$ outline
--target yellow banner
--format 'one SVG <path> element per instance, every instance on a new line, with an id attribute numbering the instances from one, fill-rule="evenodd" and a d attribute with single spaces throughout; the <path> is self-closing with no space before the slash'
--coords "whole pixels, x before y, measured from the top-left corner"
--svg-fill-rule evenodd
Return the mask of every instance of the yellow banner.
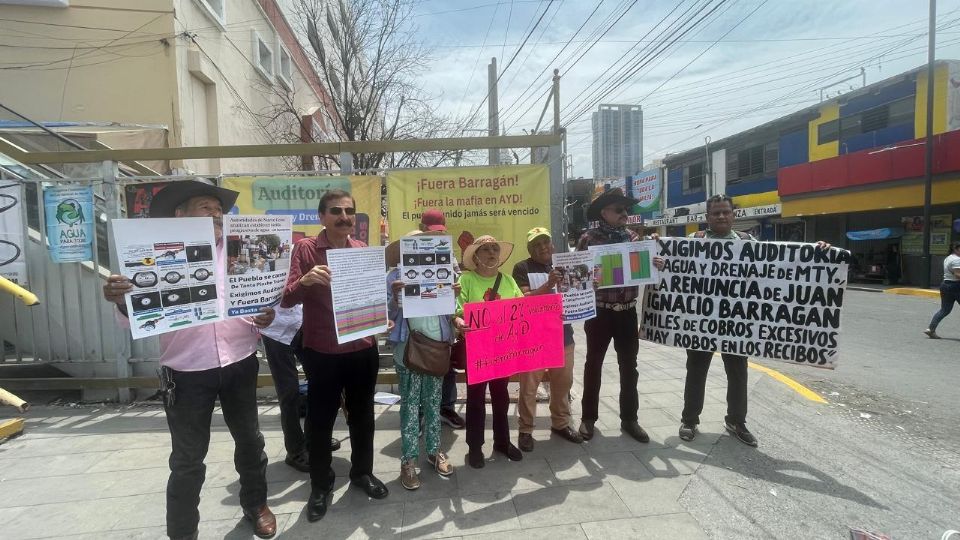
<path id="1" fill-rule="evenodd" d="M 231 177 L 223 179 L 223 187 L 240 192 L 236 205 L 239 214 L 258 214 L 291 215 L 293 219 L 294 242 L 306 236 L 316 236 L 322 230 L 317 211 L 320 198 L 329 190 L 340 189 L 350 193 L 355 200 L 357 210 L 354 237 L 370 245 L 380 245 L 381 179 L 375 176 L 337 176 L 305 177 L 299 176 L 281 177 L 258 176 L 254 177 Z"/>
<path id="2" fill-rule="evenodd" d="M 474 238 L 488 233 L 499 240 L 515 243 L 514 252 L 503 268 L 508 273 L 512 271 L 513 264 L 529 257 L 526 248 L 526 232 L 536 226 L 550 228 L 550 192 L 548 167 L 544 165 L 516 165 L 495 167 L 465 167 L 391 171 L 387 176 L 388 221 L 392 239 L 398 238 L 409 231 L 417 229 L 422 211 L 436 207 L 445 213 L 447 226 L 455 242 L 463 232 L 468 231 Z M 459 260 L 461 252 L 457 247 L 456 252 Z"/>

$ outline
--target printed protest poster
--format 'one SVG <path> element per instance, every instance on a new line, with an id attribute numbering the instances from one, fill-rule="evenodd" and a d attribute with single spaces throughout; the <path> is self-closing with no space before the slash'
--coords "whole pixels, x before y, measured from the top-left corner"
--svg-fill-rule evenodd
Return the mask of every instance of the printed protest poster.
<path id="1" fill-rule="evenodd" d="M 327 262 L 331 272 L 331 290 L 336 332 L 339 345 L 341 344 L 387 331 L 387 299 L 385 261 L 385 251 L 383 247 L 368 247 L 362 248 L 331 249 L 327 251 Z"/>
<path id="2" fill-rule="evenodd" d="M 287 215 L 292 217 L 294 242 L 308 236 L 317 236 L 322 229 L 319 219 L 318 206 L 320 199 L 327 191 L 338 189 L 349 193 L 354 199 L 356 210 L 353 238 L 372 246 L 380 244 L 379 223 L 381 212 L 381 179 L 377 176 L 263 176 L 249 177 L 228 177 L 223 179 L 223 187 L 239 192 L 235 208 L 231 213 L 246 215 Z"/>
<path id="3" fill-rule="evenodd" d="M 657 251 L 656 242 L 652 240 L 645 241 L 589 246 L 588 249 L 594 258 L 592 262 L 594 279 L 598 284 L 598 288 L 627 287 L 657 283 L 658 272 L 653 263 L 653 258 Z"/>
<path id="4" fill-rule="evenodd" d="M 145 218 L 149 217 L 149 210 L 153 197 L 161 190 L 167 186 L 169 182 L 142 182 L 127 184 L 124 189 L 124 196 L 127 213 L 127 218 Z"/>
<path id="5" fill-rule="evenodd" d="M 628 178 L 626 183 L 628 188 L 626 192 L 627 195 L 637 200 L 637 204 L 628 212 L 633 215 L 644 213 L 652 212 L 660 210 L 660 197 L 662 186 L 660 168 L 643 171 Z"/>
<path id="6" fill-rule="evenodd" d="M 640 333 L 642 339 L 675 347 L 759 357 L 833 369 L 837 361 L 841 314 L 850 256 L 849 252 L 834 248 L 828 251 L 817 249 L 814 244 L 670 238 L 661 240 L 661 255 L 667 260 L 656 287 L 647 287 L 643 305 Z"/>
<path id="7" fill-rule="evenodd" d="M 227 278 L 226 299 L 226 317 L 231 318 L 257 314 L 261 309 L 274 306 L 280 301 L 289 270 L 292 245 L 292 217 L 288 215 L 223 215 L 223 229 L 227 244 L 226 271 Z"/>
<path id="8" fill-rule="evenodd" d="M 94 211 L 92 186 L 67 186 L 48 186 L 43 190 L 45 222 L 49 253 L 52 261 L 56 263 L 65 263 L 93 260 Z"/>
<path id="9" fill-rule="evenodd" d="M 558 287 L 559 291 L 562 295 L 563 309 L 563 322 L 588 320 L 596 317 L 596 311 L 595 292 L 593 288 L 592 275 L 593 254 L 588 251 L 576 251 L 563 253 L 553 253 L 552 260 L 554 269 L 560 271 L 562 277 Z"/>
<path id="10" fill-rule="evenodd" d="M 521 244 L 528 231 L 535 227 L 550 227 L 549 169 L 544 165 L 512 165 L 493 167 L 469 167 L 422 169 L 405 169 L 390 171 L 387 176 L 388 223 L 391 231 L 417 230 L 422 212 L 433 207 L 444 212 L 448 231 L 457 242 L 464 232 L 475 238 L 484 235 L 491 235 L 500 240 Z M 509 268 L 527 257 L 524 249 L 515 249 L 505 266 Z"/>
<path id="11" fill-rule="evenodd" d="M 405 237 L 400 239 L 400 275 L 404 285 L 402 300 L 404 317 L 420 317 L 434 315 L 445 315 L 454 314 L 456 307 L 456 298 L 453 290 L 454 278 L 452 248 L 452 238 L 448 236 L 417 235 L 410 237 Z"/>
<path id="12" fill-rule="evenodd" d="M 563 309 L 561 295 L 551 294 L 465 304 L 463 317 L 468 327 L 465 333 L 467 357 L 467 378 L 469 385 L 519 373 L 549 368 L 558 368 L 564 365 L 562 318 Z"/>
<path id="13" fill-rule="evenodd" d="M 24 226 L 22 210 L 22 192 L 20 183 L 1 183 L 0 188 L 0 275 L 14 283 L 23 287 L 27 287 L 27 274 L 26 257 L 24 247 Z"/>
<path id="14" fill-rule="evenodd" d="M 117 254 L 122 274 L 131 280 L 134 290 L 126 296 L 126 306 L 133 338 L 137 339 L 222 320 L 222 301 L 219 297 L 217 284 L 221 281 L 222 271 L 218 263 L 218 255 L 214 238 L 213 220 L 209 217 L 191 218 L 116 219 L 111 221 Z"/>

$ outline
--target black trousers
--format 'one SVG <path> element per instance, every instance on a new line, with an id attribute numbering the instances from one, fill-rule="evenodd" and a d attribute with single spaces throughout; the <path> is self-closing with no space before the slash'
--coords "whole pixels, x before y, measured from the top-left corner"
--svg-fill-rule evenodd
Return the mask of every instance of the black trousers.
<path id="1" fill-rule="evenodd" d="M 330 445 L 333 428 L 341 403 L 341 394 L 344 398 L 351 443 L 351 469 L 349 475 L 352 480 L 372 473 L 374 434 L 374 396 L 379 364 L 379 357 L 377 346 L 358 351 L 340 354 L 325 354 L 304 347 L 302 361 L 308 382 L 308 410 L 310 461 L 310 474 L 312 489 L 331 490 L 335 477 L 331 467 L 332 456 Z"/>
<path id="2" fill-rule="evenodd" d="M 684 407 L 682 413 L 682 422 L 689 425 L 697 425 L 704 405 L 705 386 L 713 352 L 687 350 L 687 372 L 684 393 Z M 748 376 L 747 357 L 733 354 L 721 354 L 728 381 L 726 398 L 727 402 L 727 414 L 724 421 L 733 424 L 744 423 L 747 412 L 747 386 Z"/>
<path id="3" fill-rule="evenodd" d="M 504 447 L 510 443 L 508 413 L 509 403 L 508 386 L 509 378 L 505 377 L 475 384 L 467 384 L 466 427 L 466 441 L 471 451 L 480 451 L 485 441 L 486 399 L 486 392 L 489 387 L 493 415 L 492 419 L 494 447 Z"/>
<path id="4" fill-rule="evenodd" d="M 443 379 L 441 391 L 441 410 L 449 410 L 454 411 L 457 397 L 456 376 L 455 369 L 451 368 Z"/>
<path id="5" fill-rule="evenodd" d="M 167 533 L 171 538 L 191 535 L 198 528 L 200 492 L 205 478 L 204 459 L 208 451 L 212 415 L 218 398 L 224 419 L 235 443 L 234 461 L 239 477 L 241 506 L 247 510 L 254 510 L 266 503 L 267 491 L 266 475 L 267 457 L 264 451 L 264 439 L 259 429 L 256 393 L 256 381 L 259 367 L 255 354 L 241 361 L 221 368 L 191 372 L 173 371 L 174 403 L 165 405 L 167 422 L 171 436 L 172 448 L 169 460 L 170 473 L 166 496 L 167 506 L 166 511 Z"/>
<path id="6" fill-rule="evenodd" d="M 617 354 L 620 376 L 620 392 L 619 397 L 620 417 L 622 422 L 633 422 L 637 420 L 639 404 L 637 385 L 638 381 L 637 356 L 639 349 L 637 315 L 635 307 L 621 312 L 598 307 L 596 317 L 585 322 L 584 327 L 587 343 L 586 359 L 583 380 L 584 387 L 582 399 L 582 420 L 593 423 L 598 419 L 599 397 L 603 362 L 611 339 Z"/>
<path id="7" fill-rule="evenodd" d="M 304 431 L 300 423 L 299 408 L 300 399 L 299 386 L 299 376 L 296 366 L 296 357 L 291 346 L 270 338 L 264 335 L 262 339 L 266 356 L 272 375 L 279 402 L 281 424 L 285 448 L 288 455 L 296 455 L 303 451 L 306 445 Z"/>

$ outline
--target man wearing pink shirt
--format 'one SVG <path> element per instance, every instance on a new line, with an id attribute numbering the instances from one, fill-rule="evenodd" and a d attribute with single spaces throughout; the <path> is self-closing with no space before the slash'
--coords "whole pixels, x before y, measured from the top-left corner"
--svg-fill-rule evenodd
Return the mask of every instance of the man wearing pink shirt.
<path id="1" fill-rule="evenodd" d="M 244 515 L 253 525 L 256 536 L 269 539 L 276 534 L 276 519 L 266 503 L 266 457 L 263 437 L 259 430 L 256 394 L 256 383 L 259 365 L 255 355 L 261 327 L 269 326 L 274 318 L 274 311 L 269 308 L 256 317 L 231 319 L 166 333 L 160 336 L 162 389 L 165 393 L 164 405 L 172 444 L 166 499 L 167 534 L 171 538 L 197 539 L 199 519 L 199 498 L 205 475 L 204 459 L 208 449 L 213 411 L 219 399 L 224 420 L 236 444 L 234 459 L 240 482 L 239 496 Z M 155 195 L 150 206 L 150 217 L 212 217 L 219 258 L 224 261 L 225 252 L 222 234 L 222 213 L 233 206 L 238 193 L 196 180 L 173 182 Z M 103 288 L 104 299 L 117 305 L 119 325 L 129 326 L 124 295 L 132 290 L 131 282 L 122 275 L 111 275 Z M 220 273 L 217 285 L 218 302 L 225 297 L 223 277 Z"/>

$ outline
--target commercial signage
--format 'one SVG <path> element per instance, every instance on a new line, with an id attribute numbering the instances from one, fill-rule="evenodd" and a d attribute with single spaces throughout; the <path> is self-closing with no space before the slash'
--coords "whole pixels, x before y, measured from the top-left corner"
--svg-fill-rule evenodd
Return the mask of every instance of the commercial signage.
<path id="1" fill-rule="evenodd" d="M 779 215 L 781 215 L 782 205 L 779 203 L 776 204 L 744 208 L 738 208 L 734 210 L 735 220 L 750 219 L 755 219 Z M 706 213 L 698 213 L 684 216 L 679 216 L 658 218 L 647 221 L 645 225 L 651 227 L 695 223 L 706 223 Z"/>

